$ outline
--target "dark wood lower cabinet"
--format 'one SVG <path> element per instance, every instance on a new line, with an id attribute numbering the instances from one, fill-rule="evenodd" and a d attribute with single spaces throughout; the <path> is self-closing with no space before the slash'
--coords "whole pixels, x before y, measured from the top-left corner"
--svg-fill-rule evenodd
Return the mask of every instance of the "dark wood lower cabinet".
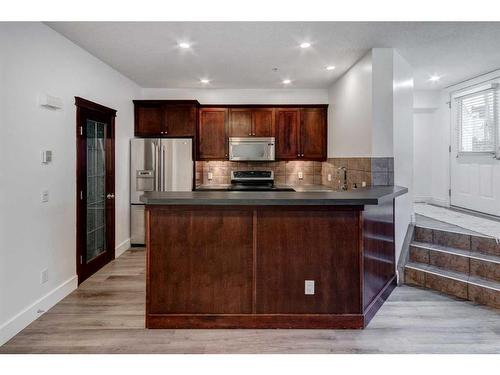
<path id="1" fill-rule="evenodd" d="M 393 289 L 395 277 L 393 213 L 393 200 L 377 206 L 255 206 L 164 206 L 148 205 L 146 210 L 147 278 L 146 328 L 364 328 Z M 305 293 L 305 280 L 314 281 L 314 294 Z"/>
<path id="2" fill-rule="evenodd" d="M 256 298 L 256 313 L 292 313 L 296 314 L 361 313 L 359 276 L 360 268 L 359 242 L 351 240 L 359 237 L 359 211 L 353 210 L 336 211 L 320 209 L 297 210 L 261 209 L 257 211 Z M 315 281 L 315 295 L 305 295 L 305 280 Z"/>

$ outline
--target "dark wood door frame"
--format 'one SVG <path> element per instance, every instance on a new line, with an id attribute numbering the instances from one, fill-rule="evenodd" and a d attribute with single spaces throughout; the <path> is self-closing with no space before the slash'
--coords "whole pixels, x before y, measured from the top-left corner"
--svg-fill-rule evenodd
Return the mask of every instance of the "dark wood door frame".
<path id="1" fill-rule="evenodd" d="M 86 192 L 86 160 L 87 156 L 86 147 L 86 136 L 84 131 L 86 124 L 86 119 L 90 119 L 108 124 L 108 132 L 106 138 L 106 189 L 105 194 L 114 194 L 115 190 L 115 180 L 114 176 L 115 166 L 114 154 L 115 124 L 116 110 L 101 105 L 79 97 L 75 97 L 76 113 L 76 171 L 77 175 L 76 188 L 77 215 L 76 226 L 76 257 L 78 281 L 79 284 L 107 263 L 114 259 L 115 255 L 115 206 L 114 199 L 106 199 L 106 244 L 107 250 L 95 258 L 91 264 L 84 264 L 86 256 L 86 216 L 87 212 L 86 207 L 87 203 Z"/>

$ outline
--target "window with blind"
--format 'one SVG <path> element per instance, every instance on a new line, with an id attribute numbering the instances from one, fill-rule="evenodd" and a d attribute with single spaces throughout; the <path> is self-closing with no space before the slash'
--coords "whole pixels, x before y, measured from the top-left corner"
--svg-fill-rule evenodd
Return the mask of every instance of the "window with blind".
<path id="1" fill-rule="evenodd" d="M 457 102 L 458 128 L 459 129 L 458 136 L 458 149 L 460 153 L 494 153 L 496 150 L 498 126 L 498 95 L 496 87 L 489 89 L 476 92 L 456 98 Z"/>

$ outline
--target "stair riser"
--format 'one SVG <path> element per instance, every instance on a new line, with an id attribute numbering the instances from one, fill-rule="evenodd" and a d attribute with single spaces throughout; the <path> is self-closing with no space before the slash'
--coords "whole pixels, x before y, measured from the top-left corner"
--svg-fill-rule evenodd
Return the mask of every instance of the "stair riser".
<path id="1" fill-rule="evenodd" d="M 464 250 L 483 253 L 496 256 L 500 256 L 500 244 L 497 243 L 495 239 L 464 234 L 426 228 L 416 227 L 414 234 L 414 241 L 423 242 Z"/>
<path id="2" fill-rule="evenodd" d="M 467 283 L 462 281 L 452 279 L 428 273 L 423 271 L 405 268 L 405 279 L 407 283 L 424 287 L 442 292 L 446 294 L 465 299 L 467 299 Z"/>
<path id="3" fill-rule="evenodd" d="M 468 299 L 477 303 L 489 306 L 500 309 L 500 291 L 493 290 L 470 284 L 469 283 L 468 292 Z"/>
<path id="4" fill-rule="evenodd" d="M 410 254 L 409 258 L 411 262 L 431 265 L 446 270 L 462 273 L 466 275 L 475 276 L 494 281 L 500 282 L 500 264 L 495 262 L 486 260 L 471 258 L 430 249 L 423 248 L 411 245 L 410 250 Z"/>
<path id="5" fill-rule="evenodd" d="M 500 309 L 500 291 L 469 283 L 465 281 L 457 280 L 419 270 L 409 268 L 405 268 L 405 281 L 407 284 L 414 285 L 431 289 L 456 297 L 469 300 L 481 304 L 486 305 Z"/>
<path id="6" fill-rule="evenodd" d="M 438 251 L 411 246 L 410 249 L 410 261 L 418 263 L 427 264 L 438 267 L 442 269 L 467 274 L 469 274 L 469 258 L 467 257 L 456 255 Z"/>
<path id="7" fill-rule="evenodd" d="M 470 263 L 470 276 L 476 276 L 498 282 L 500 282 L 500 263 L 489 262 L 484 260 L 475 259 L 471 258 Z"/>
<path id="8" fill-rule="evenodd" d="M 497 244 L 495 239 L 486 238 L 471 236 L 471 250 L 473 251 L 500 257 L 500 244 Z"/>

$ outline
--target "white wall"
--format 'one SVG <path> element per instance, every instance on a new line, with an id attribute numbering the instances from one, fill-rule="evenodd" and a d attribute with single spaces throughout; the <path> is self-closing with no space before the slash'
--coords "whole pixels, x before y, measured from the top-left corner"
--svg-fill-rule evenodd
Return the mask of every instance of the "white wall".
<path id="1" fill-rule="evenodd" d="M 372 54 L 371 51 L 353 65 L 348 71 L 331 86 L 328 92 L 329 111 L 328 120 L 328 157 L 371 157 L 372 152 Z"/>
<path id="2" fill-rule="evenodd" d="M 438 110 L 440 99 L 440 90 L 416 90 L 414 94 L 413 111 L 414 131 L 414 202 L 434 202 L 432 198 L 434 185 L 433 182 L 434 170 L 436 165 L 434 155 L 439 138 L 435 136 L 439 133 Z"/>
<path id="3" fill-rule="evenodd" d="M 324 89 L 212 89 L 208 88 L 200 89 L 174 89 L 152 88 L 143 88 L 142 93 L 143 99 L 169 99 L 188 100 L 196 99 L 202 104 L 328 104 L 328 90 Z"/>
<path id="4" fill-rule="evenodd" d="M 393 62 L 394 50 L 391 48 L 374 48 L 372 51 L 372 134 L 371 157 L 393 157 L 393 74 L 394 66 Z"/>
<path id="5" fill-rule="evenodd" d="M 413 72 L 411 67 L 408 62 L 394 50 L 393 59 L 393 129 L 394 161 L 394 184 L 408 188 L 408 193 L 397 198 L 395 205 L 395 232 L 396 264 L 397 264 L 407 230 L 408 226 L 411 222 L 412 216 L 414 211 L 413 206 L 413 97 Z"/>
<path id="6" fill-rule="evenodd" d="M 1 76 L 0 99 L 1 106 L 0 160 L 0 345 L 34 319 L 38 308 L 45 310 L 76 287 L 76 251 L 75 246 L 76 226 L 75 116 L 74 96 L 80 96 L 117 110 L 116 131 L 116 246 L 127 247 L 129 238 L 129 140 L 133 135 L 133 107 L 131 99 L 141 95 L 140 87 L 42 23 L 1 23 L 0 28 Z M 37 95 L 47 93 L 63 99 L 63 109 L 54 111 L 37 106 Z M 53 162 L 48 165 L 41 165 L 40 154 L 43 149 L 53 150 Z M 49 189 L 50 199 L 49 203 L 40 203 L 40 192 Z M 48 269 L 49 279 L 47 283 L 40 285 L 40 271 Z"/>

